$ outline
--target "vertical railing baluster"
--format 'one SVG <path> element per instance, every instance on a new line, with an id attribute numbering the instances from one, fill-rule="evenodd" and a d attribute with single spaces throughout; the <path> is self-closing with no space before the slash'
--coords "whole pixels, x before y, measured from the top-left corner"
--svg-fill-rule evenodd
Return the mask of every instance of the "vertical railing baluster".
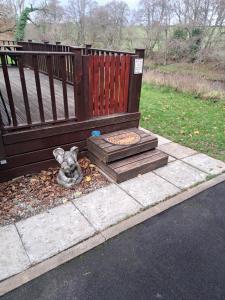
<path id="1" fill-rule="evenodd" d="M 65 119 L 68 119 L 69 115 L 68 104 L 67 89 L 67 85 L 66 66 L 65 55 L 61 55 L 63 56 L 60 56 L 60 65 L 61 69 L 62 85 L 63 93 L 64 109 Z"/>
<path id="2" fill-rule="evenodd" d="M 1 112 L 1 109 L 0 111 L 0 130 L 4 128 L 4 124 Z"/>
<path id="3" fill-rule="evenodd" d="M 25 76 L 24 71 L 23 58 L 21 55 L 17 57 L 18 61 L 18 65 L 20 77 L 21 84 L 22 90 L 24 101 L 25 110 L 26 114 L 27 124 L 32 124 L 30 109 L 26 84 Z"/>
<path id="4" fill-rule="evenodd" d="M 42 93 L 41 89 L 40 80 L 38 64 L 38 59 L 37 55 L 33 55 L 32 63 L 35 77 L 36 86 L 38 102 L 40 117 L 41 122 L 44 123 L 45 121 L 44 110 L 43 106 Z"/>
<path id="5" fill-rule="evenodd" d="M 17 123 L 17 118 L 14 104 L 11 87 L 8 71 L 8 68 L 6 62 L 5 55 L 1 55 L 1 59 L 3 72 L 4 76 L 5 84 L 8 98 L 10 109 L 12 120 L 14 126 L 17 126 L 18 122 Z"/>
<path id="6" fill-rule="evenodd" d="M 54 82 L 53 75 L 52 58 L 52 56 L 51 55 L 47 55 L 47 66 L 49 81 L 50 90 L 51 100 L 52 108 L 53 120 L 56 121 L 57 119 L 56 101 L 55 96 Z"/>

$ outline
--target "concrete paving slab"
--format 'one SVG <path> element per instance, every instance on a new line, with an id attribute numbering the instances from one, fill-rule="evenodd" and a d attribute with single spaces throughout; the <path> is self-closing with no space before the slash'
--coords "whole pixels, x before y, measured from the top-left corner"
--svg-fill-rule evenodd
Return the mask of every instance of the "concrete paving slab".
<path id="1" fill-rule="evenodd" d="M 183 159 L 185 162 L 203 171 L 209 173 L 207 174 L 215 175 L 219 174 L 225 171 L 225 163 L 219 160 L 217 160 L 204 154 L 200 153 Z"/>
<path id="2" fill-rule="evenodd" d="M 169 163 L 176 160 L 177 159 L 171 156 L 169 156 L 168 160 L 168 164 Z"/>
<path id="3" fill-rule="evenodd" d="M 30 263 L 27 255 L 23 246 L 20 238 L 15 226 L 13 225 L 7 225 L 9 226 L 0 227 L 0 281 L 11 276 L 23 271 L 29 267 Z"/>
<path id="4" fill-rule="evenodd" d="M 154 171 L 154 173 L 162 177 L 178 187 L 182 189 L 185 189 L 205 180 L 207 176 L 207 174 L 195 168 L 190 166 L 183 162 L 178 160 L 173 162 L 172 162 L 165 166 Z"/>
<path id="5" fill-rule="evenodd" d="M 159 146 L 158 149 L 159 149 L 168 154 L 178 159 L 180 159 L 184 158 L 188 156 L 190 156 L 197 153 L 198 152 L 190 148 L 180 145 L 176 143 L 172 142 L 173 143 L 167 143 Z"/>
<path id="6" fill-rule="evenodd" d="M 140 129 L 147 133 L 149 133 L 155 135 L 158 139 L 158 145 L 162 145 L 167 143 L 171 143 L 172 141 L 164 137 L 154 133 L 144 128 L 140 127 L 139 127 Z"/>
<path id="7" fill-rule="evenodd" d="M 141 205 L 140 205 L 117 186 L 112 184 L 107 186 L 81 198 L 73 200 L 75 205 L 97 230 L 102 230 L 136 213 L 141 209 Z"/>
<path id="8" fill-rule="evenodd" d="M 159 135 L 155 134 L 153 135 L 157 136 L 158 140 L 158 144 L 159 146 L 162 145 L 167 144 L 172 142 L 172 141 Z"/>
<path id="9" fill-rule="evenodd" d="M 168 182 L 162 178 L 151 172 L 152 173 L 147 173 L 141 176 L 127 181 L 120 184 L 121 187 L 125 190 L 133 197 L 139 201 L 145 207 L 153 205 L 167 198 L 180 192 L 180 189 L 179 189 L 172 184 Z"/>
<path id="10" fill-rule="evenodd" d="M 61 205 L 52 209 L 47 212 L 40 214 L 19 222 L 16 224 L 27 252 L 32 263 L 37 263 L 62 251 L 74 245 L 91 236 L 95 233 L 95 230 L 75 207 L 72 203 L 66 203 L 68 204 Z"/>

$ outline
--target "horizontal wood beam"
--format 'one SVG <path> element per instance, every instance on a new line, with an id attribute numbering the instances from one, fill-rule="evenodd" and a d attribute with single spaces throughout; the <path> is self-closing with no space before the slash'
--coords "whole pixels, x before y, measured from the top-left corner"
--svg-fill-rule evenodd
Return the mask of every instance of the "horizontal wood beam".
<path id="1" fill-rule="evenodd" d="M 2 50 L 4 51 L 0 51 L 0 55 L 10 55 L 19 56 L 28 54 L 43 55 L 74 55 L 74 53 L 72 52 L 61 52 L 45 51 L 12 51 Z"/>
<path id="2" fill-rule="evenodd" d="M 140 115 L 139 111 L 134 113 L 122 113 L 105 116 L 93 118 L 92 119 L 80 122 L 75 122 L 58 125 L 42 127 L 43 128 L 35 128 L 21 131 L 6 133 L 3 134 L 3 140 L 5 144 L 13 144 L 18 142 L 25 141 L 35 140 L 39 138 L 47 137 L 71 132 L 75 132 L 87 129 L 95 129 L 96 127 L 116 124 L 119 123 L 123 123 L 134 120 L 140 120 Z"/>

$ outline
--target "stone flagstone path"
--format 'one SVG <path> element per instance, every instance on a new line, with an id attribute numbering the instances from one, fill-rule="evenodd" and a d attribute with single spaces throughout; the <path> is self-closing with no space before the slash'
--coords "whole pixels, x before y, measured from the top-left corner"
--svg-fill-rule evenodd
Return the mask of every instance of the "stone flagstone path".
<path id="1" fill-rule="evenodd" d="M 170 155 L 168 165 L 156 170 L 122 183 L 118 185 L 113 183 L 106 187 L 54 208 L 48 211 L 11 225 L 0 227 L 0 281 L 21 272 L 34 265 L 87 239 L 111 226 L 140 212 L 183 191 L 188 188 L 206 180 L 211 176 L 220 174 L 225 171 L 225 163 L 222 162 L 183 146 L 157 135 L 159 142 L 159 149 Z"/>

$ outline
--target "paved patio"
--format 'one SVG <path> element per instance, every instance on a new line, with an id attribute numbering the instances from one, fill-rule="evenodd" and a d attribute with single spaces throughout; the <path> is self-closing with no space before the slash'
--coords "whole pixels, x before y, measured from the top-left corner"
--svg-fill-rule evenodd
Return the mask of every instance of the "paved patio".
<path id="1" fill-rule="evenodd" d="M 158 136 L 159 140 L 159 149 L 170 155 L 169 161 L 168 165 L 149 173 L 142 175 L 118 185 L 113 183 L 106 187 L 54 208 L 48 211 L 11 225 L 0 227 L 0 281 L 23 271 L 34 265 L 43 261 L 99 233 L 103 241 L 108 238 L 103 234 L 107 228 L 143 211 L 144 210 L 177 194 L 184 192 L 185 190 L 225 171 L 225 163 L 214 159 L 204 154 L 199 153 L 189 148 L 182 146 L 160 136 Z"/>

